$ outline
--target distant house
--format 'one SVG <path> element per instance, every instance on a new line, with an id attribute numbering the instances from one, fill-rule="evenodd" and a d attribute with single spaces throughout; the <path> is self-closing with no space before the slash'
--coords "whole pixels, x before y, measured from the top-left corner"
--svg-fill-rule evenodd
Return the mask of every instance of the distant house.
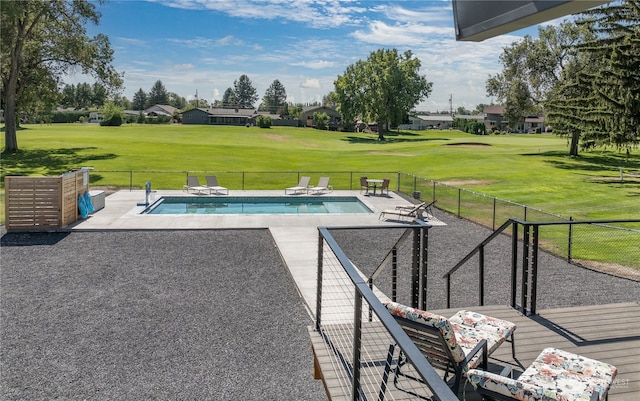
<path id="1" fill-rule="evenodd" d="M 314 113 L 325 113 L 329 116 L 329 120 L 328 124 L 330 128 L 334 128 L 338 127 L 341 123 L 341 116 L 339 112 L 332 108 L 324 106 L 309 106 L 303 108 L 302 112 L 298 118 L 301 122 L 303 126 L 310 127 L 314 126 Z"/>
<path id="2" fill-rule="evenodd" d="M 410 116 L 409 119 L 411 123 L 401 125 L 400 129 L 422 130 L 429 129 L 448 129 L 452 127 L 453 122 L 453 118 L 449 115 L 440 115 L 418 114 L 420 115 Z"/>
<path id="3" fill-rule="evenodd" d="M 88 122 L 91 123 L 100 123 L 103 119 L 103 118 L 102 114 L 98 111 L 90 111 L 89 114 Z"/>
<path id="4" fill-rule="evenodd" d="M 167 105 L 156 104 L 156 105 L 150 107 L 144 110 L 144 114 L 149 117 L 166 116 L 173 117 L 174 113 L 179 110 L 173 106 Z"/>
<path id="5" fill-rule="evenodd" d="M 502 131 L 506 131 L 508 128 L 508 122 L 504 117 L 506 106 L 490 105 L 485 107 L 484 112 L 485 116 L 484 120 L 487 132 L 491 132 L 495 130 Z"/>
<path id="6" fill-rule="evenodd" d="M 535 133 L 538 128 L 541 133 L 545 131 L 544 121 L 544 117 L 540 116 L 529 116 L 524 119 L 523 132 L 530 133 Z"/>
<path id="7" fill-rule="evenodd" d="M 237 108 L 233 109 L 223 108 L 213 108 L 209 109 L 203 108 L 195 108 L 182 113 L 182 124 L 188 124 L 223 125 L 241 125 L 252 124 L 257 113 L 254 109 L 243 109 Z"/>

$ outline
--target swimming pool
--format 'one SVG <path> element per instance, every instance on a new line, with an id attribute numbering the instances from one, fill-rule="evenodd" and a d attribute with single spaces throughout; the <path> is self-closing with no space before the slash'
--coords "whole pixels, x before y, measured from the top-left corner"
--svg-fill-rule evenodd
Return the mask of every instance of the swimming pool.
<path id="1" fill-rule="evenodd" d="M 188 197 L 183 196 L 179 197 L 162 197 L 142 212 L 144 214 L 175 214 L 179 215 L 186 214 L 333 214 L 374 213 L 367 206 L 356 197 L 236 197 L 232 196 L 218 197 L 208 196 Z"/>

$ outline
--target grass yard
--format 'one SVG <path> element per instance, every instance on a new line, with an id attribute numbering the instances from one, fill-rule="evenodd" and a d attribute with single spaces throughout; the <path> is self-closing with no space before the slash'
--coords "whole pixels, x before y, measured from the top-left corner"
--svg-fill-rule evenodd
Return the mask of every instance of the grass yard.
<path id="1" fill-rule="evenodd" d="M 627 161 L 626 154 L 611 150 L 584 152 L 577 158 L 569 158 L 567 141 L 554 135 L 477 136 L 455 131 L 413 131 L 387 134 L 387 141 L 379 142 L 376 134 L 330 132 L 304 128 L 275 127 L 270 129 L 220 126 L 158 125 L 130 125 L 119 127 L 103 127 L 85 124 L 58 124 L 54 125 L 29 125 L 18 132 L 19 154 L 2 154 L 2 175 L 55 175 L 83 166 L 93 166 L 97 172 L 92 177 L 92 186 L 129 186 L 129 170 L 163 171 L 254 172 L 335 172 L 400 171 L 435 180 L 577 219 L 630 218 L 640 216 L 640 154 L 632 154 Z M 151 174 L 154 189 L 182 188 L 184 174 Z M 297 183 L 297 175 L 276 174 L 268 178 L 262 178 L 266 189 L 280 188 Z M 347 188 L 348 183 L 336 176 L 331 183 L 337 188 Z M 237 190 L 240 184 L 230 179 L 221 184 Z M 102 171 L 122 171 L 122 173 L 99 173 Z M 625 178 L 620 181 L 620 168 Z"/>

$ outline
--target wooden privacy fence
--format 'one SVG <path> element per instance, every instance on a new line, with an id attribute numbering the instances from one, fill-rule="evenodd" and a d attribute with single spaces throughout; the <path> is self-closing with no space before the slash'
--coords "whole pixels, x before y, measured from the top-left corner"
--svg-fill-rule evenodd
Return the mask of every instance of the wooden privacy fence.
<path id="1" fill-rule="evenodd" d="M 64 227 L 78 220 L 79 216 L 78 205 L 78 196 L 88 191 L 88 171 L 80 170 L 53 177 L 5 176 L 5 226 L 8 231 L 16 230 L 35 231 L 55 229 Z"/>

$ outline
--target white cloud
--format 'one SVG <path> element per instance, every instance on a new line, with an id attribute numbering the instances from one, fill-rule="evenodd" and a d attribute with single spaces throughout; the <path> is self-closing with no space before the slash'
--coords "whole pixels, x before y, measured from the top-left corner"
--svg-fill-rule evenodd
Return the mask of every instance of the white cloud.
<path id="1" fill-rule="evenodd" d="M 320 88 L 320 82 L 318 79 L 312 78 L 307 78 L 302 82 L 300 83 L 300 87 L 303 88 L 311 88 L 316 89 Z"/>
<path id="2" fill-rule="evenodd" d="M 334 62 L 323 60 L 317 60 L 313 61 L 306 61 L 291 63 L 292 66 L 299 66 L 312 69 L 319 69 L 332 68 L 336 66 L 336 63 Z"/>

